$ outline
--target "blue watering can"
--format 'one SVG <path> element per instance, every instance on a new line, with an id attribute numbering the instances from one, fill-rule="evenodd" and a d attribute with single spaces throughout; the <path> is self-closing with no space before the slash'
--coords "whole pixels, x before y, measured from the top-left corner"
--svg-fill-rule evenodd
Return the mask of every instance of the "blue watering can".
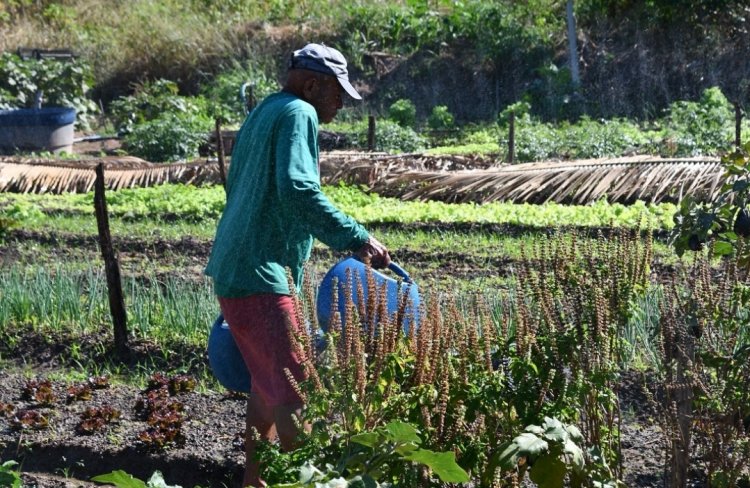
<path id="1" fill-rule="evenodd" d="M 210 368 L 217 379 L 227 390 L 250 393 L 251 379 L 243 358 L 231 334 L 228 323 L 224 319 L 223 315 L 219 314 L 211 329 L 208 341 L 208 356 Z"/>
<path id="2" fill-rule="evenodd" d="M 251 379 L 241 354 L 230 332 L 229 325 L 220 313 L 210 331 L 208 342 L 208 354 L 209 364 L 214 375 L 221 384 L 229 390 L 248 393 L 251 386 Z M 335 265 L 324 277 L 319 288 L 316 307 L 318 319 L 322 329 L 327 330 L 330 317 L 334 277 L 338 283 L 338 311 L 344 318 L 346 301 L 344 291 L 347 284 L 347 269 L 351 269 L 352 289 L 352 298 L 356 304 L 358 300 L 357 279 L 361 281 L 365 300 L 369 291 L 367 287 L 367 268 L 363 263 L 353 258 L 348 258 Z M 385 283 L 388 314 L 394 314 L 398 310 L 399 300 L 404 293 L 408 294 L 406 310 L 403 324 L 404 332 L 408 334 L 411 325 L 418 327 L 418 312 L 420 301 L 417 287 L 412 281 L 408 273 L 393 262 L 388 268 L 402 279 L 401 287 L 399 291 L 399 281 L 373 269 L 372 273 L 379 291 Z"/>
<path id="3" fill-rule="evenodd" d="M 323 279 L 318 291 L 316 307 L 318 319 L 321 328 L 326 332 L 332 316 L 332 296 L 334 279 L 338 284 L 338 311 L 343 322 L 345 317 L 346 305 L 345 292 L 347 284 L 347 270 L 351 277 L 351 289 L 352 300 L 355 306 L 359 303 L 358 288 L 357 284 L 362 283 L 363 300 L 365 304 L 369 293 L 367 281 L 367 265 L 352 257 L 340 262 L 330 269 Z M 403 324 L 404 333 L 408 334 L 411 326 L 418 327 L 420 299 L 417 286 L 413 282 L 408 273 L 395 263 L 391 263 L 388 268 L 401 278 L 400 288 L 398 280 L 376 270 L 371 269 L 376 287 L 376 293 L 386 286 L 387 311 L 390 316 L 397 312 L 402 295 L 406 294 L 406 306 Z"/>

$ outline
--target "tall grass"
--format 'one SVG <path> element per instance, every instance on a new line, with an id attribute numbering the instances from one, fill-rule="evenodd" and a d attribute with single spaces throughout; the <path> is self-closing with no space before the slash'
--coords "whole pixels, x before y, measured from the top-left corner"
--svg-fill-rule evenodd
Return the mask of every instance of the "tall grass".
<path id="1" fill-rule="evenodd" d="M 254 62 L 275 58 L 274 30 L 284 30 L 285 37 L 302 39 L 309 37 L 304 26 L 314 20 L 314 36 L 325 37 L 334 19 L 345 12 L 344 2 L 329 0 L 307 0 L 302 2 L 237 0 L 223 2 L 164 0 L 135 0 L 124 2 L 101 0 L 79 0 L 71 2 L 29 2 L 11 1 L 0 5 L 0 51 L 15 51 L 18 47 L 69 48 L 92 64 L 99 83 L 117 85 L 117 78 L 132 81 L 165 78 L 181 82 L 198 81 L 210 71 L 229 60 L 253 58 Z M 274 28 L 272 24 L 287 24 L 289 28 Z"/>

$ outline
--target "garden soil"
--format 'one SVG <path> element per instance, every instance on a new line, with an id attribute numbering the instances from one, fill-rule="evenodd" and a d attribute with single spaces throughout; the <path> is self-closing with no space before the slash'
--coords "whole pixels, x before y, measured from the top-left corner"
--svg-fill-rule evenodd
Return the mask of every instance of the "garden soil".
<path id="1" fill-rule="evenodd" d="M 0 418 L 0 459 L 19 461 L 23 476 L 24 486 L 44 488 L 65 488 L 99 486 L 89 481 L 91 477 L 117 470 L 123 470 L 145 481 L 156 471 L 160 471 L 167 482 L 188 488 L 198 485 L 205 487 L 238 487 L 244 460 L 241 443 L 244 420 L 245 399 L 241 395 L 209 391 L 184 393 L 173 397 L 184 406 L 183 444 L 170 446 L 164 449 L 151 449 L 138 440 L 138 434 L 148 428 L 148 424 L 134 410 L 143 389 L 119 384 L 95 391 L 91 400 L 64 402 L 69 381 L 52 379 L 53 389 L 59 400 L 51 406 L 41 406 L 35 402 L 21 400 L 21 394 L 31 372 L 40 377 L 58 377 L 53 371 L 28 359 L 18 363 L 19 368 L 4 368 L 0 375 L 0 403 L 12 404 L 16 411 L 30 409 L 39 411 L 48 418 L 49 426 L 42 430 L 16 431 L 9 418 Z M 628 487 L 662 487 L 663 457 L 663 436 L 649 413 L 642 408 L 646 403 L 638 379 L 630 378 L 624 382 L 620 392 L 623 409 L 622 441 L 624 478 Z M 76 427 L 85 408 L 108 406 L 121 411 L 121 418 L 92 435 L 76 434 Z M 54 350 L 47 357 L 54 358 Z"/>

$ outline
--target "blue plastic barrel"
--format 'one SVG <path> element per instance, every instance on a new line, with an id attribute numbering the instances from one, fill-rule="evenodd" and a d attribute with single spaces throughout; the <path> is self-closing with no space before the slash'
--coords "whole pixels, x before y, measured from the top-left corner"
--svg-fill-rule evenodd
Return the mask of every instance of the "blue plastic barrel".
<path id="1" fill-rule="evenodd" d="M 251 379 L 243 358 L 230 332 L 229 325 L 220 314 L 214 323 L 209 334 L 208 347 L 208 354 L 209 364 L 214 375 L 221 384 L 229 390 L 249 393 L 251 388 Z"/>
<path id="2" fill-rule="evenodd" d="M 76 112 L 75 108 L 59 107 L 46 107 L 37 109 L 24 109 L 0 110 L 0 150 L 7 152 L 14 152 L 19 150 L 67 152 L 72 152 L 74 133 L 74 125 L 76 118 Z"/>
<path id="3" fill-rule="evenodd" d="M 352 257 L 344 260 L 332 267 L 324 277 L 318 290 L 316 307 L 319 324 L 325 332 L 331 320 L 333 284 L 335 280 L 338 284 L 338 311 L 343 321 L 345 317 L 346 307 L 345 291 L 348 283 L 351 287 L 351 294 L 355 307 L 359 302 L 358 289 L 358 283 L 362 283 L 363 297 L 365 304 L 370 293 L 367 282 L 367 265 Z M 412 323 L 418 328 L 420 299 L 418 288 L 407 273 L 397 264 L 393 263 L 388 268 L 401 278 L 401 283 L 399 288 L 399 280 L 373 269 L 372 271 L 377 293 L 386 285 L 387 309 L 388 315 L 394 315 L 398 310 L 400 299 L 405 293 L 407 300 L 403 325 L 404 332 L 408 334 Z M 347 282 L 347 269 L 352 277 Z"/>

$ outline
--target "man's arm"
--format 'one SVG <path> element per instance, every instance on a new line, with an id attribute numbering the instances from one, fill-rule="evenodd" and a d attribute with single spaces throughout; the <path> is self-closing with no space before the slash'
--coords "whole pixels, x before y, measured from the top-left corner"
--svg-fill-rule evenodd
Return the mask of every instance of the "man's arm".
<path id="1" fill-rule="evenodd" d="M 375 239 L 358 223 L 354 219 L 337 209 L 321 191 L 317 161 L 317 136 L 316 122 L 302 113 L 290 118 L 288 127 L 283 123 L 276 148 L 276 182 L 280 200 L 305 230 L 325 244 L 336 250 L 352 250 L 362 261 L 368 261 L 375 267 L 386 266 L 390 261 L 385 247 Z"/>

